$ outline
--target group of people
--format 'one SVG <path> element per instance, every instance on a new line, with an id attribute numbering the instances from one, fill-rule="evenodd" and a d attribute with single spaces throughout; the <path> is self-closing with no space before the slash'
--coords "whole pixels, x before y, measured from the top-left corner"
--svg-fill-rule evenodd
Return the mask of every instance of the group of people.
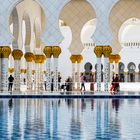
<path id="1" fill-rule="evenodd" d="M 120 86 L 119 81 L 120 83 L 119 75 L 118 74 L 114 75 L 113 74 L 112 81 L 110 91 L 112 95 L 113 93 L 116 94 L 120 91 Z M 81 90 L 80 88 L 81 92 L 83 89 L 85 91 L 86 90 L 85 87 L 86 78 L 83 73 L 82 75 L 81 73 Z"/>
<path id="2" fill-rule="evenodd" d="M 65 83 L 61 85 L 61 90 L 65 92 L 66 90 L 66 92 L 71 91 L 72 91 L 72 83 L 73 85 L 72 78 L 70 77 L 68 77 L 65 82 Z"/>
<path id="3" fill-rule="evenodd" d="M 110 87 L 111 94 L 113 93 L 115 94 L 119 92 L 120 90 L 120 86 L 119 82 L 120 82 L 119 76 L 117 73 L 115 76 L 114 74 L 112 78 L 111 89 Z M 65 84 L 60 85 L 61 81 L 61 76 L 58 76 L 58 86 L 60 91 L 62 89 L 64 91 L 72 91 L 72 78 L 70 77 L 67 78 L 65 82 Z M 84 75 L 85 74 L 81 74 L 80 80 L 81 84 L 81 86 L 80 90 L 83 91 L 81 90 L 85 91 L 86 90 L 85 86 L 86 78 Z M 11 74 L 8 79 L 9 82 L 8 87 L 8 91 L 12 91 L 13 84 L 14 80 L 14 78 Z M 51 91 L 53 91 L 53 78 L 52 80 L 51 87 Z M 43 84 L 45 84 L 44 87 L 45 85 L 45 89 L 46 91 L 46 82 Z"/>
<path id="4" fill-rule="evenodd" d="M 117 94 L 120 90 L 120 86 L 119 81 L 120 83 L 119 75 L 117 73 L 114 77 L 114 74 L 112 78 L 111 88 L 110 89 L 112 95 L 112 93 Z"/>

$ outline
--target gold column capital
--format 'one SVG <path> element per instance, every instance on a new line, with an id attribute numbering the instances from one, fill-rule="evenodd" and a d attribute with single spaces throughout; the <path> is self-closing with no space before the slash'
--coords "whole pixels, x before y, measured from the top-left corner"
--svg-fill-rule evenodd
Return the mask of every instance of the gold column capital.
<path id="1" fill-rule="evenodd" d="M 8 68 L 8 71 L 11 75 L 14 71 L 14 68 Z"/>
<path id="2" fill-rule="evenodd" d="M 34 55 L 34 59 L 35 63 L 44 63 L 44 62 L 46 58 L 44 55 Z"/>
<path id="3" fill-rule="evenodd" d="M 71 55 L 70 59 L 73 64 L 76 63 L 76 56 L 75 55 Z"/>
<path id="4" fill-rule="evenodd" d="M 103 53 L 103 46 L 97 46 L 94 48 L 94 52 L 99 59 L 102 55 Z"/>
<path id="5" fill-rule="evenodd" d="M 30 52 L 27 52 L 27 54 L 26 52 L 24 56 L 27 62 L 32 62 L 34 59 L 34 54 Z"/>
<path id="6" fill-rule="evenodd" d="M 15 61 L 16 60 L 20 60 L 23 55 L 23 52 L 21 50 L 17 49 L 16 49 L 12 51 L 12 55 Z"/>
<path id="7" fill-rule="evenodd" d="M 52 46 L 46 46 L 43 51 L 46 56 L 46 58 L 51 58 L 52 54 Z"/>
<path id="8" fill-rule="evenodd" d="M 110 64 L 111 62 L 112 64 L 115 60 L 115 55 L 111 54 L 109 57 Z"/>
<path id="9" fill-rule="evenodd" d="M 36 70 L 32 70 L 32 75 L 34 75 L 35 71 Z"/>
<path id="10" fill-rule="evenodd" d="M 83 56 L 81 55 L 77 55 L 76 57 L 78 65 L 79 64 L 82 62 L 83 58 Z"/>
<path id="11" fill-rule="evenodd" d="M 58 58 L 61 53 L 61 48 L 58 46 L 52 46 L 52 54 L 54 58 Z"/>
<path id="12" fill-rule="evenodd" d="M 105 58 L 108 58 L 112 52 L 112 47 L 108 46 L 103 46 L 103 53 Z"/>
<path id="13" fill-rule="evenodd" d="M 41 55 L 41 63 L 43 64 L 46 59 L 46 56 L 45 55 Z"/>
<path id="14" fill-rule="evenodd" d="M 20 73 L 23 74 L 24 74 L 28 71 L 25 69 L 20 69 Z"/>
<path id="15" fill-rule="evenodd" d="M 0 58 L 8 58 L 11 52 L 11 48 L 8 46 L 0 46 Z"/>
<path id="16" fill-rule="evenodd" d="M 119 54 L 116 54 L 115 57 L 115 63 L 119 63 L 119 62 L 121 58 Z"/>

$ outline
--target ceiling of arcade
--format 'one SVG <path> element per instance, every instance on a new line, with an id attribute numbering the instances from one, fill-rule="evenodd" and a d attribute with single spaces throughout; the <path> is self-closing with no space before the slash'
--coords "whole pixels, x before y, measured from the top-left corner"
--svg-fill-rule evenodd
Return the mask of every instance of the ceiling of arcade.
<path id="1" fill-rule="evenodd" d="M 13 47 L 22 49 L 23 43 L 25 47 L 26 52 L 27 51 L 32 51 L 32 52 L 37 48 L 42 48 L 43 50 L 43 45 L 41 42 L 40 37 L 42 33 L 45 29 L 45 24 L 46 24 L 44 12 L 39 4 L 33 0 L 24 0 L 17 5 L 13 11 L 10 18 L 10 24 L 14 23 L 13 24 L 13 30 L 12 32 L 15 39 L 14 40 L 12 44 Z M 96 18 L 96 14 L 92 6 L 85 0 L 70 0 L 64 7 L 60 14 L 61 23 L 70 27 L 71 28 L 72 36 L 72 41 L 70 46 L 69 49 L 72 54 L 80 54 L 84 48 L 82 43 L 81 40 L 81 33 L 82 29 L 87 22 L 91 20 Z M 119 31 L 123 23 L 127 20 L 134 17 L 140 19 L 140 1 L 138 0 L 119 0 L 115 5 L 111 11 L 109 18 L 109 22 L 111 29 L 113 37 L 113 43 L 112 45 L 113 49 L 113 53 L 117 53 L 121 50 L 121 46 L 118 37 Z M 26 33 L 23 38 L 22 28 L 23 20 L 25 23 L 25 27 Z"/>
<path id="2" fill-rule="evenodd" d="M 113 45 L 112 43 L 113 49 L 113 53 L 117 53 L 120 52 L 121 48 L 121 42 L 119 42 L 119 36 L 118 38 L 119 32 L 119 31 L 124 22 L 131 18 L 136 18 L 140 19 L 140 1 L 138 0 L 120 0 L 113 8 L 110 14 L 110 19 L 109 17 L 110 25 L 113 37 Z"/>
<path id="3" fill-rule="evenodd" d="M 14 37 L 14 42 L 13 40 L 12 46 L 13 48 L 17 48 L 22 49 L 23 45 L 25 47 L 25 51 L 31 51 L 35 53 L 35 48 L 40 48 L 41 44 L 40 36 L 43 31 L 45 27 L 45 16 L 42 9 L 41 8 L 39 4 L 32 0 L 24 0 L 24 1 L 18 4 L 13 10 L 9 21 L 11 27 L 12 24 L 12 28 L 11 31 Z M 31 9 L 32 6 L 32 11 Z"/>
<path id="4" fill-rule="evenodd" d="M 94 10 L 88 2 L 84 0 L 71 0 L 63 9 L 60 16 L 60 19 L 64 20 L 69 27 L 71 28 L 72 34 L 72 41 L 69 49 L 72 54 L 81 54 L 81 51 L 82 53 L 84 47 L 83 46 L 82 42 L 81 41 L 81 31 L 86 22 L 88 22 L 90 20 L 95 18 L 96 17 L 95 12 Z"/>

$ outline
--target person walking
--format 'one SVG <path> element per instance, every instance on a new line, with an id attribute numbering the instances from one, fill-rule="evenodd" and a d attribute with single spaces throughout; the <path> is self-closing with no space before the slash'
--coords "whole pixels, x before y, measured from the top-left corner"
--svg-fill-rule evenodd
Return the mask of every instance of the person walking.
<path id="1" fill-rule="evenodd" d="M 8 87 L 8 91 L 12 91 L 13 84 L 14 78 L 11 74 L 10 77 L 8 79 L 9 82 Z"/>
<path id="2" fill-rule="evenodd" d="M 61 88 L 60 84 L 61 86 L 61 79 L 62 79 L 60 75 L 58 75 L 58 87 L 59 91 Z"/>
<path id="3" fill-rule="evenodd" d="M 110 91 L 112 95 L 112 91 L 113 93 L 115 90 L 115 76 L 113 74 L 112 81 Z"/>
<path id="4" fill-rule="evenodd" d="M 81 92 L 84 87 L 84 92 L 85 90 L 85 77 L 83 73 L 81 75 Z"/>
<path id="5" fill-rule="evenodd" d="M 114 80 L 115 84 L 115 93 L 118 93 L 120 91 L 120 87 L 119 82 L 120 82 L 118 74 L 116 74 L 116 76 Z"/>

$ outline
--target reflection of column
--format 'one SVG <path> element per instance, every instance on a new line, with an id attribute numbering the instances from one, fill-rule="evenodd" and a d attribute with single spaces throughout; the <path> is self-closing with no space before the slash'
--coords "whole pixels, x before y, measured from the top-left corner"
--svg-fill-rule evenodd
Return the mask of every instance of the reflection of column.
<path id="1" fill-rule="evenodd" d="M 0 47 L 0 64 L 1 62 L 0 68 L 1 66 L 0 71 L 0 78 L 1 76 L 0 83 L 0 90 L 3 91 L 7 91 L 8 89 L 8 59 L 11 52 L 11 51 L 10 47 L 5 47 L 7 46 L 3 47 Z"/>
<path id="2" fill-rule="evenodd" d="M 21 50 L 15 49 L 17 50 L 13 50 L 12 55 L 14 59 L 14 91 L 20 91 L 20 62 L 22 55 L 23 57 L 23 52 Z"/>
<path id="3" fill-rule="evenodd" d="M 109 65 L 109 57 L 112 52 L 112 48 L 109 46 L 105 46 L 103 47 L 104 61 L 104 91 L 108 91 L 108 87 L 109 77 L 109 68 L 110 70 Z"/>
<path id="4" fill-rule="evenodd" d="M 97 100 L 96 107 L 97 105 L 96 109 L 97 107 L 96 114 L 96 138 L 99 139 L 97 138 L 101 137 L 101 107 L 100 100 Z"/>
<path id="5" fill-rule="evenodd" d="M 108 128 L 109 124 L 108 126 L 109 121 L 108 123 L 109 119 L 108 121 L 109 117 L 109 111 L 108 102 L 109 104 L 108 100 L 105 100 L 104 103 L 104 132 L 103 136 L 104 134 L 104 139 L 108 139 L 109 137 L 109 126 Z"/>
<path id="6" fill-rule="evenodd" d="M 75 87 L 75 70 L 76 72 L 75 68 L 76 64 L 76 59 L 75 55 L 72 55 L 70 58 L 70 59 L 72 63 L 72 78 L 73 82 L 72 80 L 73 84 L 73 91 Z"/>
<path id="7" fill-rule="evenodd" d="M 55 139 L 58 139 L 58 134 L 57 136 L 58 132 L 58 108 L 57 101 L 54 101 L 54 104 L 52 108 L 53 112 L 53 136 L 55 136 Z"/>
<path id="8" fill-rule="evenodd" d="M 29 52 L 27 52 L 24 56 L 26 60 L 27 64 L 27 90 L 30 90 L 28 91 L 32 90 L 33 83 L 32 78 L 32 64 L 34 57 L 33 53 Z"/>
<path id="9" fill-rule="evenodd" d="M 96 79 L 97 83 L 97 91 L 101 91 L 101 58 L 103 51 L 103 47 L 101 46 L 96 46 L 94 49 L 94 53 L 96 54 L 97 60 L 97 72 L 96 76 L 97 80 Z"/>
<path id="10" fill-rule="evenodd" d="M 77 89 L 80 90 L 80 63 L 81 63 L 83 59 L 82 55 L 77 55 L 77 83 L 78 81 L 77 85 Z"/>
<path id="11" fill-rule="evenodd" d="M 46 79 L 47 77 L 46 82 L 46 87 L 47 91 L 51 91 L 51 61 L 52 51 L 52 47 L 45 47 L 44 50 L 44 54 L 45 54 L 47 59 L 46 62 Z"/>
<path id="12" fill-rule="evenodd" d="M 61 52 L 61 48 L 59 46 L 55 46 L 53 47 L 52 48 L 52 52 L 54 59 L 54 85 L 53 83 L 54 87 L 54 91 L 58 91 L 58 58 Z"/>

